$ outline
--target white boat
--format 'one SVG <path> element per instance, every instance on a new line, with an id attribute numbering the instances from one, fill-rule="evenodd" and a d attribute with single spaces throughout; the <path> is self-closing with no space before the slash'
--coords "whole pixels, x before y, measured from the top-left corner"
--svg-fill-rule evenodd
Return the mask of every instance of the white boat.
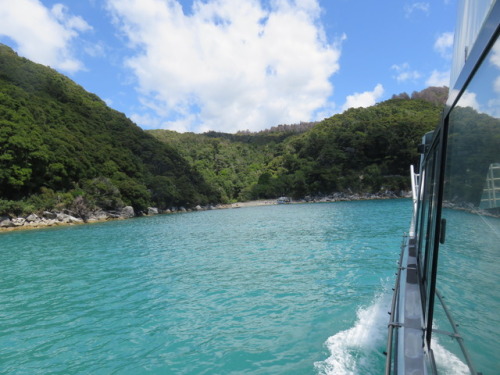
<path id="1" fill-rule="evenodd" d="M 279 197 L 277 200 L 277 204 L 286 204 L 291 203 L 291 199 L 288 197 L 286 197 L 282 196 L 284 197 Z"/>
<path id="2" fill-rule="evenodd" d="M 421 149 L 422 155 L 418 171 L 411 170 L 413 193 L 413 214 L 409 231 L 403 242 L 390 314 L 386 355 L 386 375 L 395 374 L 500 374 L 500 127 L 500 2 L 493 0 L 461 0 L 459 6 L 449 98 L 440 123 L 435 131 L 425 135 Z"/>

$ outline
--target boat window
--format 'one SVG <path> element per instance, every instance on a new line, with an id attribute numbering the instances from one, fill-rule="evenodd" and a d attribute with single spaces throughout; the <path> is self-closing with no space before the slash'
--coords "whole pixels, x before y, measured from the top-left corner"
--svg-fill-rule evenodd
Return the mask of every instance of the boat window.
<path id="1" fill-rule="evenodd" d="M 423 302 L 425 307 L 424 310 L 425 325 L 427 325 L 427 321 L 429 317 L 429 312 L 432 302 L 431 294 L 433 293 L 431 285 L 432 273 L 433 269 L 432 266 L 435 253 L 435 233 L 438 193 L 438 184 L 439 180 L 437 174 L 438 170 L 437 166 L 438 158 L 438 146 L 436 142 L 430 150 L 426 168 L 428 176 L 424 189 L 426 189 L 424 196 L 428 196 L 428 202 L 425 202 L 426 215 L 423 219 L 423 224 L 422 228 L 425 233 L 425 239 L 423 245 L 425 247 L 421 265 L 422 269 L 421 276 L 423 285 L 422 296 Z"/>
<path id="2" fill-rule="evenodd" d="M 421 192 L 420 194 L 422 198 L 418 220 L 418 234 L 419 240 L 418 242 L 419 248 L 418 248 L 420 277 L 421 277 L 424 284 L 426 279 L 426 270 L 428 262 L 426 261 L 427 255 L 431 254 L 430 246 L 432 245 L 431 239 L 429 237 L 429 229 L 432 221 L 430 216 L 432 211 L 431 206 L 435 192 L 434 169 L 434 163 L 435 161 L 434 152 L 430 152 L 426 160 L 426 167 L 422 173 L 422 181 Z"/>
<path id="3" fill-rule="evenodd" d="M 417 247 L 418 270 L 422 283 L 426 282 L 425 270 L 426 258 L 426 253 L 431 244 L 429 236 L 429 228 L 431 224 L 430 210 L 430 206 L 436 192 L 435 168 L 437 144 L 431 147 L 432 139 L 434 132 L 430 132 L 425 135 L 423 143 L 430 150 L 426 152 L 425 158 L 421 161 L 420 172 L 419 190 L 417 196 L 418 202 L 418 210 L 415 222 L 415 232 Z M 422 293 L 422 297 L 425 302 L 425 293 Z"/>
<path id="4" fill-rule="evenodd" d="M 445 298 L 446 303 L 463 337 L 477 371 L 486 374 L 496 373 L 500 367 L 500 313 L 500 189 L 500 44 L 498 40 L 483 61 L 450 114 L 448 121 L 448 143 L 444 179 L 444 188 L 442 216 L 446 221 L 446 241 L 439 249 L 439 271 L 437 279 L 437 288 Z M 452 355 L 462 358 L 457 345 L 453 344 L 453 339 L 445 335 L 433 334 L 434 353 L 439 352 L 436 347 L 442 349 L 443 357 L 440 361 L 449 361 Z M 436 301 L 434 313 L 434 329 L 452 331 L 443 312 Z"/>

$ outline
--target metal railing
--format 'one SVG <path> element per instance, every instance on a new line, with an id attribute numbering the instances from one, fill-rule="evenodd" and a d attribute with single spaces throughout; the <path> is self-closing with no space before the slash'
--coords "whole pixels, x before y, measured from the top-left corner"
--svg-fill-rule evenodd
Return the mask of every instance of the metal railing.
<path id="1" fill-rule="evenodd" d="M 396 321 L 396 305 L 398 301 L 399 293 L 399 289 L 401 277 L 401 271 L 405 268 L 402 265 L 404 254 L 408 244 L 408 237 L 406 233 L 403 236 L 403 240 L 401 246 L 400 259 L 399 257 L 398 265 L 399 265 L 392 299 L 389 324 L 388 325 L 388 337 L 386 351 L 386 364 L 385 375 L 391 375 L 392 358 L 393 338 L 394 328 L 400 327 L 400 323 Z"/>
<path id="2" fill-rule="evenodd" d="M 388 325 L 388 334 L 387 345 L 385 353 L 386 357 L 385 375 L 392 375 L 392 368 L 396 366 L 396 363 L 393 364 L 392 358 L 394 343 L 394 329 L 401 328 L 401 323 L 396 320 L 397 308 L 401 278 L 401 272 L 404 268 L 402 265 L 404 254 L 408 244 L 408 235 L 404 233 L 401 249 L 400 257 L 398 263 L 398 270 L 391 304 L 390 317 Z M 470 356 L 464 343 L 464 339 L 459 332 L 456 324 L 443 298 L 437 288 L 435 293 L 452 328 L 453 332 L 449 332 L 438 329 L 433 329 L 432 332 L 436 334 L 448 336 L 456 340 L 458 344 L 471 374 L 476 375 L 481 375 L 481 373 L 476 370 L 473 364 Z"/>
<path id="3" fill-rule="evenodd" d="M 456 327 L 458 326 L 455 322 L 439 291 L 436 289 L 435 293 L 439 300 L 452 329 L 453 333 L 437 329 L 433 329 L 432 332 L 434 333 L 446 335 L 456 340 L 461 350 L 467 365 L 471 374 L 478 375 L 482 374 L 477 372 L 473 364 L 469 354 L 465 346 L 463 338 Z"/>

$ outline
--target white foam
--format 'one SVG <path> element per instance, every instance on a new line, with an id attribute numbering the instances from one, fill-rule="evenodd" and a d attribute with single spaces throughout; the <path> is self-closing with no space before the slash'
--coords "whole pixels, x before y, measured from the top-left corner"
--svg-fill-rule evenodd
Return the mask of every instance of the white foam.
<path id="1" fill-rule="evenodd" d="M 437 365 L 439 374 L 448 375 L 469 375 L 470 373 L 467 365 L 462 362 L 458 357 L 440 345 L 437 339 L 433 338 L 431 341 L 431 346 L 433 351 L 436 364 Z"/>
<path id="2" fill-rule="evenodd" d="M 327 340 L 326 345 L 330 352 L 330 356 L 326 360 L 315 363 L 315 367 L 320 374 L 329 375 L 360 375 L 379 374 L 381 370 L 373 367 L 373 361 L 384 363 L 384 356 L 382 353 L 386 339 L 388 318 L 388 313 L 390 306 L 391 295 L 386 292 L 376 296 L 372 304 L 368 307 L 360 308 L 357 312 L 357 320 L 354 326 L 348 330 L 342 331 L 332 336 Z"/>
<path id="3" fill-rule="evenodd" d="M 316 362 L 314 365 L 319 374 L 324 375 L 374 375 L 382 373 L 385 363 L 384 351 L 387 338 L 387 326 L 389 319 L 388 313 L 392 295 L 384 287 L 385 291 L 377 295 L 370 306 L 357 309 L 357 319 L 353 327 L 347 330 L 339 332 L 328 338 L 325 344 L 331 354 L 325 361 Z M 468 375 L 469 371 L 467 366 L 455 355 L 440 345 L 437 339 L 434 337 L 431 344 L 439 373 L 445 375 Z M 380 368 L 375 367 L 373 363 L 380 363 Z"/>

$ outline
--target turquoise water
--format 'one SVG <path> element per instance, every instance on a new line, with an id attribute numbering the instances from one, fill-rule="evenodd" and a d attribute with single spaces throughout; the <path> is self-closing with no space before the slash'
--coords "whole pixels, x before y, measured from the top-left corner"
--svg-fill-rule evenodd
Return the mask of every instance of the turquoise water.
<path id="1" fill-rule="evenodd" d="M 445 298 L 446 304 L 451 311 L 460 333 L 464 337 L 466 346 L 476 370 L 484 375 L 500 374 L 500 316 L 499 312 L 500 304 L 500 273 L 498 269 L 498 261 L 500 237 L 500 218 L 477 215 L 464 211 L 445 209 L 442 214 L 447 220 L 446 243 L 441 246 L 439 256 L 440 261 L 437 286 Z M 455 341 L 444 335 L 434 335 L 440 344 L 450 352 L 454 353 L 458 358 L 462 358 Z M 452 330 L 442 309 L 437 306 L 435 316 L 435 326 L 448 332 Z M 457 371 L 458 366 L 453 366 L 454 370 L 451 374 L 458 374 L 463 372 Z"/>
<path id="2" fill-rule="evenodd" d="M 402 234 L 408 229 L 411 207 L 411 200 L 384 200 L 319 204 L 270 206 L 158 216 L 82 226 L 0 234 L 0 251 L 0 374 L 380 374 L 383 370 L 389 304 Z"/>

